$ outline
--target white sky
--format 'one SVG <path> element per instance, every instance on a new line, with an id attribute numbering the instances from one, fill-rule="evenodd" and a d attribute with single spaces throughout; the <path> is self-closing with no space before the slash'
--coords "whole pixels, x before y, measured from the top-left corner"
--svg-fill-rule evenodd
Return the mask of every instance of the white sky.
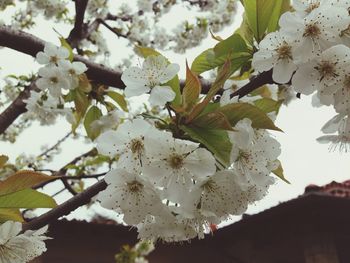
<path id="1" fill-rule="evenodd" d="M 315 139 L 321 135 L 320 129 L 326 121 L 335 115 L 334 111 L 330 108 L 312 108 L 311 103 L 311 97 L 304 97 L 294 101 L 288 107 L 282 106 L 277 120 L 277 126 L 282 129 L 285 133 L 275 133 L 276 137 L 282 146 L 282 154 L 280 158 L 283 165 L 286 178 L 290 181 L 290 185 L 278 180 L 276 184 L 270 188 L 269 195 L 263 200 L 250 207 L 247 212 L 254 213 L 275 205 L 282 201 L 294 198 L 303 193 L 305 186 L 311 183 L 321 185 L 331 182 L 332 180 L 339 181 L 350 179 L 350 155 L 345 153 L 329 152 L 327 145 L 318 144 Z M 53 145 L 57 139 L 62 137 L 69 131 L 70 127 L 65 121 L 59 121 L 57 125 L 49 127 L 40 127 L 36 125 L 19 136 L 15 144 L 0 142 L 0 153 L 10 156 L 12 161 L 19 153 L 40 154 L 40 146 L 44 144 Z M 2 76 L 12 73 L 18 74 L 23 73 L 36 72 L 38 68 L 32 57 L 7 49 L 0 49 L 0 67 Z M 76 156 L 90 149 L 89 145 L 79 141 L 69 140 L 63 144 L 63 151 L 61 155 L 57 156 L 49 168 L 59 168 Z M 175 55 L 168 52 L 164 54 L 169 57 L 172 62 L 179 63 L 182 69 L 180 78 L 184 78 L 185 58 L 190 62 L 202 51 L 214 45 L 216 41 L 208 38 L 201 47 L 189 50 L 185 55 Z M 120 59 L 119 55 L 124 53 L 126 41 L 118 39 L 114 34 L 104 30 L 109 45 L 112 49 L 112 62 L 117 63 Z M 31 33 L 41 38 L 58 44 L 57 34 L 52 29 L 52 25 L 42 21 Z M 219 35 L 223 37 L 229 36 L 240 23 L 242 17 L 238 16 L 236 22 Z M 163 22 L 164 27 L 173 26 L 173 21 L 178 21 L 178 9 Z M 54 28 L 66 37 L 69 32 L 70 28 L 55 24 Z M 85 208 L 74 214 L 80 218 L 84 218 L 86 214 Z M 67 195 L 61 197 L 58 201 L 62 202 Z M 0 16 L 6 21 L 6 13 Z M 182 17 L 187 17 L 186 13 L 182 13 Z M 138 64 L 137 60 L 132 64 Z"/>

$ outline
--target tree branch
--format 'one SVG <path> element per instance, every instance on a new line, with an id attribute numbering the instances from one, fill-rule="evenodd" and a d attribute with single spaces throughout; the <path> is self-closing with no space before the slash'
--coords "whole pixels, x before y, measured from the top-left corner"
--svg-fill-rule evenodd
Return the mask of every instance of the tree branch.
<path id="1" fill-rule="evenodd" d="M 231 93 L 231 98 L 237 96 L 240 98 L 244 97 L 245 96 L 251 92 L 255 90 L 264 85 L 269 84 L 275 84 L 275 83 L 272 78 L 272 70 L 271 70 L 264 72 L 251 79 L 246 85 L 236 91 L 232 94 Z"/>
<path id="2" fill-rule="evenodd" d="M 104 180 L 100 180 L 100 181 L 96 183 L 82 192 L 73 197 L 55 208 L 44 214 L 34 219 L 27 223 L 23 223 L 23 231 L 31 229 L 33 230 L 38 229 L 43 227 L 49 223 L 63 216 L 68 214 L 81 206 L 86 204 L 90 202 L 91 198 L 98 194 L 100 191 L 104 190 L 107 186 Z"/>
<path id="3" fill-rule="evenodd" d="M 29 86 L 25 87 L 25 88 L 13 102 L 0 114 L 0 134 L 4 133 L 9 126 L 16 120 L 18 116 L 27 111 L 26 107 L 26 103 L 22 100 L 28 99 L 30 95 L 30 91 L 35 89 L 36 87 L 35 82 L 31 82 L 33 83 Z"/>
<path id="4" fill-rule="evenodd" d="M 44 49 L 45 42 L 39 38 L 32 35 L 19 30 L 15 30 L 10 27 L 6 26 L 0 26 L 0 46 L 4 46 L 35 57 L 38 52 Z M 121 73 L 97 63 L 92 62 L 79 55 L 75 55 L 74 58 L 75 61 L 80 61 L 85 63 L 88 68 L 86 73 L 88 77 L 91 81 L 106 85 L 108 86 L 115 87 L 122 89 L 126 86 L 124 84 L 121 80 Z"/>
<path id="5" fill-rule="evenodd" d="M 76 11 L 75 22 L 74 26 L 69 35 L 67 39 L 67 40 L 70 44 L 72 48 L 77 48 L 78 45 L 81 40 L 85 38 L 84 33 L 87 29 L 86 30 L 86 26 L 84 23 L 84 18 L 86 9 L 88 2 L 88 0 L 75 0 L 75 9 Z"/>

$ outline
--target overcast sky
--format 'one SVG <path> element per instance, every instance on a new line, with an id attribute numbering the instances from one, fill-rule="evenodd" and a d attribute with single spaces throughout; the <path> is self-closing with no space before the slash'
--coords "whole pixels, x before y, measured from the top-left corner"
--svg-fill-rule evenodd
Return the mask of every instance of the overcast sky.
<path id="1" fill-rule="evenodd" d="M 280 202 L 294 198 L 303 193 L 306 186 L 311 183 L 321 185 L 328 183 L 334 180 L 339 182 L 350 179 L 350 155 L 346 153 L 330 152 L 327 145 L 319 145 L 315 139 L 321 135 L 320 128 L 336 113 L 330 108 L 312 108 L 311 103 L 311 97 L 304 97 L 294 101 L 288 107 L 282 106 L 277 120 L 277 126 L 282 129 L 285 133 L 274 133 L 276 137 L 282 146 L 282 154 L 280 158 L 284 168 L 285 177 L 290 181 L 290 185 L 278 180 L 276 184 L 270 188 L 269 195 L 263 200 L 250 207 L 247 213 L 254 213 L 275 205 Z M 49 127 L 41 127 L 37 125 L 21 134 L 15 144 L 0 142 L 0 153 L 10 156 L 12 161 L 20 153 L 39 154 L 41 144 L 53 145 L 57 139 L 62 137 L 69 131 L 70 127 L 65 121 L 59 121 L 57 125 Z M 0 49 L 0 61 L 1 75 L 37 72 L 38 66 L 31 57 L 8 49 Z M 64 152 L 55 158 L 54 163 L 50 164 L 50 168 L 58 168 L 78 155 L 90 149 L 89 145 L 79 141 L 69 140 L 63 144 Z M 183 55 L 165 54 L 174 62 L 179 63 L 182 68 L 181 74 L 184 78 L 185 59 L 191 62 L 195 56 L 205 49 L 211 47 L 216 43 L 213 39 L 207 39 L 201 47 L 193 49 Z M 40 23 L 31 33 L 41 38 L 58 44 L 57 35 L 52 28 L 52 24 Z M 105 31 L 109 46 L 114 48 L 117 52 L 112 51 L 112 61 L 117 61 L 121 59 L 118 54 L 122 54 L 125 47 L 119 47 L 127 42 L 120 41 L 115 35 Z M 240 23 L 241 18 L 238 14 L 235 24 L 218 35 L 228 37 Z M 175 12 L 163 21 L 165 27 L 173 25 L 173 21 L 177 20 L 178 14 Z M 68 35 L 70 28 L 56 24 L 54 28 L 64 35 Z M 74 215 L 84 219 L 86 213 L 84 209 Z M 61 202 L 68 195 L 64 195 L 57 201 Z M 132 64 L 138 64 L 137 60 Z"/>

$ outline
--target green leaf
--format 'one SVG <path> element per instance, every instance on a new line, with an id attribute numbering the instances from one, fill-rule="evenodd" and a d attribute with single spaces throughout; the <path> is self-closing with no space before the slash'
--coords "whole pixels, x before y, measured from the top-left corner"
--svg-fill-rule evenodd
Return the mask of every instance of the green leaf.
<path id="1" fill-rule="evenodd" d="M 64 37 L 60 37 L 59 39 L 61 43 L 61 46 L 66 48 L 69 52 L 69 57 L 68 57 L 70 61 L 73 61 L 74 57 L 73 49 L 72 48 L 69 44 Z"/>
<path id="2" fill-rule="evenodd" d="M 24 222 L 22 215 L 19 209 L 12 209 L 0 208 L 0 224 L 1 224 L 7 221 L 11 221 Z"/>
<path id="3" fill-rule="evenodd" d="M 199 127 L 211 129 L 219 129 L 228 130 L 232 131 L 233 129 L 227 117 L 221 112 L 210 112 L 195 119 L 192 123 L 194 126 Z"/>
<path id="4" fill-rule="evenodd" d="M 215 54 L 214 49 L 210 48 L 212 49 L 208 49 L 200 54 L 200 55 L 196 57 L 191 66 L 191 70 L 196 74 L 200 74 L 206 71 L 214 69 L 220 66 L 224 65 L 227 60 L 227 55 L 219 56 L 221 57 L 216 57 Z M 235 53 L 230 56 L 231 68 L 231 74 L 232 74 L 236 71 L 252 57 L 251 53 L 245 52 L 237 52 L 239 53 Z"/>
<path id="5" fill-rule="evenodd" d="M 92 86 L 86 74 L 82 74 L 80 75 L 79 76 L 79 86 L 77 88 L 78 90 L 83 92 L 86 93 L 90 93 L 92 89 Z"/>
<path id="6" fill-rule="evenodd" d="M 202 112 L 212 99 L 218 92 L 223 86 L 225 82 L 230 76 L 230 62 L 228 59 L 225 64 L 223 66 L 218 73 L 217 77 L 216 79 L 212 85 L 203 101 L 196 105 L 188 117 L 185 123 L 189 123 L 199 115 L 202 113 Z"/>
<path id="7" fill-rule="evenodd" d="M 9 158 L 7 157 L 9 156 L 4 155 L 0 155 L 0 168 L 2 168 L 7 162 Z"/>
<path id="8" fill-rule="evenodd" d="M 100 134 L 100 130 L 94 129 L 92 129 L 91 124 L 94 121 L 99 119 L 102 115 L 102 113 L 100 109 L 96 106 L 92 106 L 88 111 L 85 116 L 84 122 L 84 126 L 88 136 L 91 140 L 93 140 Z"/>
<path id="9" fill-rule="evenodd" d="M 249 52 L 248 48 L 244 39 L 238 34 L 233 34 L 228 38 L 218 43 L 214 48 L 215 57 L 228 56 L 226 55 L 237 53 L 245 52 Z"/>
<path id="10" fill-rule="evenodd" d="M 232 146 L 226 131 L 222 130 L 209 129 L 183 125 L 183 126 L 179 127 L 190 136 L 194 140 L 202 144 L 208 148 L 214 155 L 219 162 L 226 166 L 230 166 L 230 157 Z"/>
<path id="11" fill-rule="evenodd" d="M 269 31 L 272 31 L 272 29 L 276 28 L 278 21 L 280 15 L 282 11 L 282 4 L 287 0 L 277 0 L 273 1 L 269 0 L 242 0 L 245 10 L 245 14 L 247 18 L 248 23 L 251 29 L 254 34 L 256 40 L 259 42 L 262 40 L 269 26 Z"/>
<path id="12" fill-rule="evenodd" d="M 249 24 L 248 21 L 246 14 L 244 12 L 243 17 L 243 19 L 241 24 L 239 28 L 237 29 L 235 33 L 241 35 L 242 38 L 251 46 L 255 45 L 254 44 L 254 34 L 251 29 Z"/>
<path id="13" fill-rule="evenodd" d="M 52 208 L 57 206 L 55 200 L 51 197 L 45 194 L 39 192 L 32 189 L 25 189 L 23 190 L 5 195 L 0 196 L 0 208 L 29 208 L 27 209 L 36 208 Z"/>
<path id="14" fill-rule="evenodd" d="M 82 91 L 78 89 L 76 89 L 75 92 L 75 97 L 74 99 L 75 107 L 77 111 L 77 113 L 81 115 L 82 118 L 84 116 L 87 109 L 90 104 L 88 97 L 89 96 Z"/>
<path id="15" fill-rule="evenodd" d="M 146 47 L 142 46 L 136 46 L 136 50 L 142 57 L 147 58 L 147 57 L 152 55 L 157 56 L 161 55 L 162 54 L 157 51 L 151 48 Z"/>
<path id="16" fill-rule="evenodd" d="M 187 62 L 186 65 L 186 80 L 182 95 L 182 103 L 185 110 L 187 112 L 191 111 L 194 105 L 195 105 L 199 98 L 201 91 L 201 83 L 199 79 L 189 68 Z"/>
<path id="17" fill-rule="evenodd" d="M 123 95 L 122 95 L 117 92 L 113 91 L 108 91 L 107 93 L 107 97 L 108 96 L 112 99 L 120 106 L 123 111 L 128 112 L 127 102 L 126 101 Z"/>
<path id="18" fill-rule="evenodd" d="M 283 100 L 276 101 L 272 99 L 268 98 L 262 98 L 255 101 L 254 100 L 254 105 L 266 113 L 274 112 L 278 113 L 281 106 L 283 102 Z"/>
<path id="19" fill-rule="evenodd" d="M 273 32 L 277 30 L 278 30 L 279 26 L 278 25 L 280 17 L 282 14 L 290 10 L 291 6 L 290 0 L 275 0 L 275 6 L 272 14 L 270 20 L 268 27 L 267 32 Z"/>
<path id="20" fill-rule="evenodd" d="M 236 103 L 232 104 L 229 104 L 219 108 L 217 111 L 224 113 L 233 127 L 235 126 L 237 122 L 245 118 L 249 118 L 252 122 L 252 128 L 268 129 L 272 130 L 281 131 L 278 127 L 276 127 L 272 120 L 268 117 L 266 113 L 257 107 L 253 105 L 246 103 Z"/>
<path id="21" fill-rule="evenodd" d="M 279 162 L 279 166 L 276 170 L 272 171 L 272 172 L 282 180 L 287 183 L 290 184 L 290 182 L 284 177 L 284 173 L 282 165 L 280 161 L 278 159 L 277 161 Z"/>
<path id="22" fill-rule="evenodd" d="M 54 176 L 49 176 L 42 173 L 31 171 L 24 171 L 26 170 L 17 172 L 13 175 L 12 175 L 5 180 L 1 182 L 0 183 L 0 196 L 6 195 L 12 193 L 23 190 L 23 189 L 30 188 L 37 185 L 54 179 L 58 177 Z"/>

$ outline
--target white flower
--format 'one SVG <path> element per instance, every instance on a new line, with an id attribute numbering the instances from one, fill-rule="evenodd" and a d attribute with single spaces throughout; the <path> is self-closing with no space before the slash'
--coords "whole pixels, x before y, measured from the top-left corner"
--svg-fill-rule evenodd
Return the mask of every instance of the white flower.
<path id="1" fill-rule="evenodd" d="M 146 148 L 144 144 L 145 137 L 148 132 L 153 133 L 160 132 L 146 121 L 139 119 L 134 119 L 136 120 L 126 122 L 120 125 L 116 131 L 111 130 L 104 133 L 99 136 L 96 141 L 97 143 L 97 149 L 99 153 L 113 158 L 119 155 L 118 165 L 128 171 L 138 171 L 140 167 L 145 161 Z"/>
<path id="2" fill-rule="evenodd" d="M 69 81 L 67 80 L 67 76 L 65 76 L 59 68 L 55 66 L 51 67 L 44 67 L 39 70 L 39 74 L 41 77 L 36 82 L 37 87 L 42 90 L 44 90 L 48 89 L 52 96 L 56 97 L 57 98 L 61 96 L 62 94 L 62 89 L 70 89 L 71 87 Z"/>
<path id="3" fill-rule="evenodd" d="M 316 59 L 305 64 L 300 66 L 294 75 L 292 81 L 293 86 L 296 91 L 306 95 L 310 95 L 312 93 L 316 90 L 320 90 L 320 99 L 322 103 L 322 92 L 325 95 L 332 93 L 333 92 L 327 92 L 330 86 L 337 85 L 339 80 L 344 73 L 345 70 L 350 61 L 350 49 L 343 45 L 337 45 L 330 48 L 325 51 Z M 327 100 L 325 96 L 324 101 Z"/>
<path id="4" fill-rule="evenodd" d="M 231 154 L 231 158 L 234 167 L 239 176 L 236 177 L 236 181 L 241 187 L 245 191 L 252 189 L 255 195 L 254 198 L 262 198 L 266 191 L 268 186 L 273 183 L 273 179 L 269 175 L 272 170 L 276 169 L 276 161 L 281 152 L 279 143 L 275 139 L 271 137 L 267 131 L 263 130 L 254 130 L 254 138 L 252 138 L 252 128 L 248 126 L 245 131 L 240 124 L 242 121 L 247 122 L 245 119 L 236 124 L 237 125 L 233 128 L 238 130 L 228 134 L 232 142 L 233 146 Z M 258 196 L 256 192 L 262 192 Z"/>
<path id="5" fill-rule="evenodd" d="M 174 216 L 172 220 L 170 219 L 165 219 L 158 217 L 149 216 L 146 220 L 137 226 L 138 230 L 138 238 L 140 239 L 147 240 L 156 241 L 160 239 L 167 242 L 176 242 L 188 240 L 193 238 L 197 236 L 196 230 L 190 225 L 184 224 L 181 222 L 177 221 Z"/>
<path id="6" fill-rule="evenodd" d="M 328 0 L 294 0 L 293 3 L 293 7 L 299 16 L 304 17 L 310 13 L 314 10 L 318 8 L 327 4 L 331 4 L 329 3 L 330 1 Z"/>
<path id="7" fill-rule="evenodd" d="M 54 123 L 58 114 L 65 114 L 67 109 L 59 109 L 60 104 L 59 99 L 51 96 L 48 97 L 41 92 L 31 91 L 30 93 L 30 97 L 24 101 L 26 104 L 26 108 L 29 114 L 33 115 L 34 118 L 39 120 L 42 125 L 49 125 Z"/>
<path id="8" fill-rule="evenodd" d="M 167 102 L 172 101 L 175 97 L 175 93 L 170 86 L 160 86 L 163 84 L 174 78 L 179 70 L 179 66 L 176 64 L 169 64 L 164 56 L 158 55 L 160 56 L 151 56 L 147 57 L 142 66 L 142 68 L 134 67 L 129 68 L 124 71 L 122 75 L 122 81 L 126 84 L 125 93 L 126 97 L 138 96 L 146 93 L 150 92 L 150 96 L 149 100 L 151 105 L 158 106 L 163 106 Z"/>
<path id="9" fill-rule="evenodd" d="M 87 69 L 86 65 L 84 63 L 80 62 L 71 62 L 67 60 L 62 60 L 64 61 L 59 61 L 58 64 L 59 68 L 65 73 L 65 75 L 69 77 L 70 85 L 71 89 L 73 89 L 77 87 L 79 83 L 79 75 L 83 74 Z"/>
<path id="10" fill-rule="evenodd" d="M 58 47 L 54 45 L 51 43 L 47 42 L 44 48 L 44 52 L 41 51 L 37 53 L 36 58 L 37 62 L 41 64 L 53 66 L 58 65 L 56 64 L 60 61 L 65 60 L 69 57 L 69 52 L 66 48 L 62 47 Z"/>
<path id="11" fill-rule="evenodd" d="M 201 184 L 200 188 L 202 192 L 200 200 L 200 209 L 203 214 L 208 216 L 212 214 L 209 213 L 214 213 L 216 217 L 228 216 L 229 214 L 236 215 L 241 214 L 247 210 L 248 201 L 245 195 L 244 191 L 242 191 L 240 185 L 236 184 L 235 177 L 240 176 L 232 170 L 225 170 L 217 172 L 205 182 Z"/>
<path id="12" fill-rule="evenodd" d="M 274 32 L 267 35 L 259 44 L 259 51 L 254 54 L 252 64 L 253 68 L 260 72 L 267 71 L 273 68 L 273 73 L 272 77 L 275 82 L 280 83 L 285 83 L 289 82 L 293 73 L 297 67 L 294 62 L 293 54 L 294 54 L 293 50 L 294 48 L 291 37 L 286 34 L 282 32 Z"/>
<path id="13" fill-rule="evenodd" d="M 321 144 L 331 143 L 330 150 L 337 150 L 337 149 L 341 152 L 348 152 L 350 149 L 350 120 L 348 116 L 343 114 L 338 114 L 326 123 L 322 129 L 323 132 L 331 135 L 325 135 L 318 138 L 317 139 L 318 142 L 323 143 Z M 336 133 L 338 134 L 331 134 L 333 133 L 337 132 Z"/>
<path id="14" fill-rule="evenodd" d="M 44 240 L 49 239 L 43 234 L 46 232 L 47 228 L 40 229 L 36 231 L 27 231 L 22 234 L 19 233 L 22 231 L 22 226 L 20 222 L 7 221 L 0 226 L 0 263 L 25 263 L 30 261 L 39 256 L 46 251 Z"/>
<path id="15" fill-rule="evenodd" d="M 139 174 L 130 173 L 124 170 L 118 169 L 117 170 L 113 170 L 106 174 L 105 180 L 108 185 L 106 189 L 99 194 L 97 198 L 101 203 L 101 206 L 110 209 L 118 211 L 122 211 L 124 215 L 123 219 L 127 224 L 134 225 L 139 223 L 145 219 L 146 215 L 162 215 L 163 210 L 163 206 L 159 195 L 153 187 L 141 178 Z"/>
<path id="16" fill-rule="evenodd" d="M 204 180 L 208 176 L 214 174 L 216 170 L 215 159 L 210 152 L 203 148 L 199 148 L 199 145 L 190 141 L 174 139 L 170 133 L 164 133 L 162 135 L 154 136 L 150 136 L 145 139 L 145 145 L 148 150 L 147 155 L 147 162 L 143 168 L 144 175 L 155 185 L 159 187 L 163 187 L 167 195 L 167 198 L 174 202 L 181 200 L 182 195 L 186 194 L 193 184 L 193 180 Z"/>
<path id="17" fill-rule="evenodd" d="M 115 111 L 108 112 L 108 114 L 99 118 L 98 120 L 93 121 L 90 125 L 91 129 L 95 132 L 97 132 L 102 133 L 107 131 L 108 130 L 116 128 L 120 123 L 122 115 L 123 117 L 124 113 L 118 110 L 113 110 Z"/>
<path id="18" fill-rule="evenodd" d="M 287 12 L 282 15 L 279 21 L 282 33 L 288 35 L 292 38 L 294 38 L 295 45 L 297 45 L 293 54 L 295 61 L 299 63 L 307 62 L 321 54 L 321 52 L 340 41 L 339 35 L 342 30 L 346 29 L 350 21 L 347 10 L 343 8 L 332 7 L 318 8 L 314 10 L 304 18 L 302 18 L 295 13 Z"/>

